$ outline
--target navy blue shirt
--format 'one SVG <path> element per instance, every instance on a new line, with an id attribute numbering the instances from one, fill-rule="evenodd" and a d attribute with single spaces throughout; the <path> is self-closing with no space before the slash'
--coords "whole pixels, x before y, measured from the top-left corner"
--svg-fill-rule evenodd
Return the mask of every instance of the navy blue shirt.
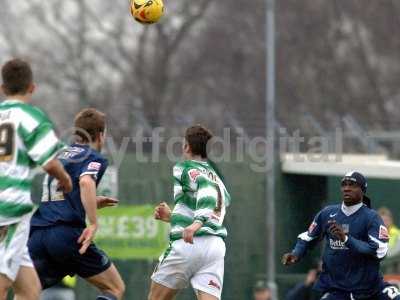
<path id="1" fill-rule="evenodd" d="M 108 165 L 107 161 L 103 156 L 88 145 L 77 144 L 73 144 L 58 156 L 66 171 L 70 175 L 73 184 L 73 188 L 72 192 L 65 194 L 58 190 L 58 183 L 56 179 L 47 175 L 44 180 L 43 184 L 42 201 L 38 209 L 33 216 L 31 222 L 31 227 L 41 227 L 52 226 L 58 224 L 65 224 L 77 227 L 86 227 L 85 217 L 86 218 L 85 211 L 81 201 L 79 180 L 83 175 L 91 175 L 98 185 Z"/>
<path id="2" fill-rule="evenodd" d="M 344 213 L 340 205 L 333 205 L 325 208 L 317 214 L 314 220 L 307 231 L 299 235 L 298 240 L 293 253 L 300 258 L 306 254 L 307 250 L 313 246 L 319 240 L 324 239 L 323 261 L 322 272 L 314 287 L 317 290 L 322 292 L 335 291 L 340 291 L 352 293 L 355 297 L 370 296 L 380 292 L 383 283 L 383 279 L 380 270 L 380 260 L 386 256 L 388 245 L 388 232 L 377 212 L 363 205 L 355 212 L 349 216 Z M 329 232 L 328 228 L 333 221 L 341 225 L 349 238 L 344 242 L 340 241 Z"/>

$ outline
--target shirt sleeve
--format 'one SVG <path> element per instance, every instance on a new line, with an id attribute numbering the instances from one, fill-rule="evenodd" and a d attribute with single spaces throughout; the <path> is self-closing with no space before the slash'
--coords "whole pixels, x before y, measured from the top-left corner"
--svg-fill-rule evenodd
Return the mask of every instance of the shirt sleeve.
<path id="1" fill-rule="evenodd" d="M 54 158 L 65 145 L 59 140 L 55 133 L 53 124 L 52 123 L 45 114 L 38 109 L 35 109 L 35 119 L 28 114 L 26 114 L 26 118 L 31 120 L 22 123 L 20 131 L 29 157 L 37 164 L 43 166 L 47 164 L 50 160 Z"/>
<path id="2" fill-rule="evenodd" d="M 386 256 L 388 249 L 389 234 L 387 229 L 384 225 L 383 221 L 380 216 L 376 214 L 372 220 L 369 226 L 368 231 L 368 241 L 359 240 L 349 235 L 346 244 L 349 248 L 362 254 L 372 256 L 378 259 L 382 259 Z"/>
<path id="3" fill-rule="evenodd" d="M 179 198 L 183 196 L 183 182 L 182 178 L 184 170 L 184 168 L 178 164 L 173 167 L 173 182 L 174 180 L 173 189 L 174 201 L 176 202 Z"/>
<path id="4" fill-rule="evenodd" d="M 84 166 L 79 177 L 85 176 L 86 175 L 90 175 L 98 184 L 106 170 L 107 166 L 107 162 L 102 159 L 98 158 L 90 161 Z"/>
<path id="5" fill-rule="evenodd" d="M 322 213 L 323 212 L 319 212 L 315 217 L 308 229 L 308 230 L 298 235 L 298 237 L 297 242 L 293 251 L 292 251 L 296 256 L 300 258 L 304 256 L 308 250 L 312 248 L 319 240 L 319 239 L 323 232 Z"/>

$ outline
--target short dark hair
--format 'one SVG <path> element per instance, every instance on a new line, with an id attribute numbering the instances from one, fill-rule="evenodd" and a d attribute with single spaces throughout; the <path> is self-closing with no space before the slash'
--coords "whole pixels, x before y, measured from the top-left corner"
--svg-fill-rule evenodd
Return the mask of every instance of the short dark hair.
<path id="1" fill-rule="evenodd" d="M 33 82 L 33 73 L 29 63 L 23 60 L 19 59 L 12 59 L 4 64 L 1 70 L 2 76 L 3 91 L 7 96 L 12 95 L 23 95 L 27 93 L 30 86 Z"/>
<path id="2" fill-rule="evenodd" d="M 106 115 L 103 113 L 93 108 L 86 108 L 81 111 L 76 115 L 74 123 L 75 129 L 75 134 L 78 138 L 80 142 L 89 143 L 95 141 L 97 136 L 105 131 L 106 123 Z"/>
<path id="3" fill-rule="evenodd" d="M 185 139 L 189 146 L 193 155 L 199 155 L 203 158 L 207 158 L 207 144 L 209 141 L 213 136 L 213 135 L 208 129 L 201 125 L 195 125 L 188 128 L 187 129 L 185 135 Z"/>

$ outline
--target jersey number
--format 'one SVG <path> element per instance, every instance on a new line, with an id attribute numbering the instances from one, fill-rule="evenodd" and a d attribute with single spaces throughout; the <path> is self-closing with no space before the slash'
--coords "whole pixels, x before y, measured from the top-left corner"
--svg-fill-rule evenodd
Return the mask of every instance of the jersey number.
<path id="1" fill-rule="evenodd" d="M 43 181 L 43 186 L 42 197 L 41 201 L 43 202 L 54 201 L 61 201 L 65 200 L 64 194 L 63 193 L 58 187 L 58 181 L 53 178 L 50 183 L 49 181 L 49 177 L 50 176 L 46 175 Z"/>
<path id="2" fill-rule="evenodd" d="M 5 162 L 9 161 L 13 159 L 14 151 L 14 127 L 12 123 L 4 123 L 0 125 L 0 162 Z"/>

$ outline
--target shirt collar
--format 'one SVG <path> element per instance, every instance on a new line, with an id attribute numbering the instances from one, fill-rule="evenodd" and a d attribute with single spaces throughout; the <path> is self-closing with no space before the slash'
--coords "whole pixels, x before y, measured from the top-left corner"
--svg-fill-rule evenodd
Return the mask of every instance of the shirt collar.
<path id="1" fill-rule="evenodd" d="M 208 162 L 206 161 L 196 160 L 192 159 L 191 161 L 203 164 L 208 164 Z"/>
<path id="2" fill-rule="evenodd" d="M 347 206 L 343 203 L 342 203 L 341 209 L 343 213 L 347 216 L 349 216 L 353 214 L 359 210 L 363 205 L 363 204 L 361 201 L 360 203 L 351 206 Z"/>
<path id="3" fill-rule="evenodd" d="M 23 101 L 18 99 L 8 98 L 10 99 L 6 99 L 2 102 L 11 103 L 26 103 Z"/>

